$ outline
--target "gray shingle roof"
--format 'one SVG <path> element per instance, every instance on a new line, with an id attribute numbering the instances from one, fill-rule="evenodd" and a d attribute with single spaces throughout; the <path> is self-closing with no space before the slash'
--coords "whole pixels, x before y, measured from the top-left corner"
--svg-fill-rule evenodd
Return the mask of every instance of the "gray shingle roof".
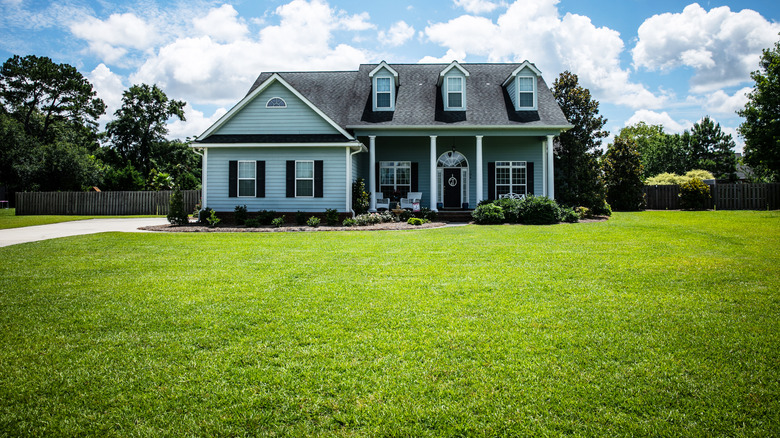
<path id="1" fill-rule="evenodd" d="M 394 112 L 373 112 L 371 104 L 371 81 L 368 75 L 378 64 L 364 64 L 356 71 L 332 72 L 284 72 L 278 74 L 322 111 L 342 127 L 351 126 L 377 127 L 382 126 L 509 126 L 528 127 L 565 126 L 569 124 L 541 76 L 537 79 L 538 111 L 515 111 L 512 102 L 502 84 L 520 64 L 460 64 L 471 74 L 466 82 L 467 110 L 463 112 L 445 112 L 437 82 L 440 72 L 450 64 L 389 64 L 400 75 Z M 250 93 L 273 74 L 262 73 L 250 89 Z"/>

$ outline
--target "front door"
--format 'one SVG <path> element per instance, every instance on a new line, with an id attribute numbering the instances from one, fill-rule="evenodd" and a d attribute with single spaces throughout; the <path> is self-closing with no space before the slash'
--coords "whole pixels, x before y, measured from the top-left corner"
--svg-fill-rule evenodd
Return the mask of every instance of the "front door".
<path id="1" fill-rule="evenodd" d="M 461 195 L 462 191 L 461 184 L 461 168 L 443 168 L 443 208 L 461 208 Z"/>

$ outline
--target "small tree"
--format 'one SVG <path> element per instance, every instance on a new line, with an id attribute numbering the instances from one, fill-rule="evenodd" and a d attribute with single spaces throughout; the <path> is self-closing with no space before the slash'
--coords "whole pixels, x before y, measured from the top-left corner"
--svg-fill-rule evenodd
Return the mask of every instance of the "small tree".
<path id="1" fill-rule="evenodd" d="M 620 210 L 634 211 L 643 209 L 645 205 L 642 176 L 643 170 L 640 153 L 638 152 L 636 142 L 617 137 L 614 142 L 608 149 L 603 160 L 603 165 L 607 190 L 607 199 L 613 209 Z"/>
<path id="2" fill-rule="evenodd" d="M 368 212 L 369 205 L 369 195 L 366 190 L 365 183 L 363 178 L 359 178 L 353 183 L 352 192 L 352 208 L 357 215 L 363 214 Z"/>
<path id="3" fill-rule="evenodd" d="M 187 212 L 185 210 L 182 192 L 177 185 L 171 195 L 169 201 L 169 213 L 167 216 L 167 220 L 174 225 L 183 225 L 188 224 L 189 221 Z"/>
<path id="4" fill-rule="evenodd" d="M 704 183 L 701 179 L 693 177 L 691 180 L 680 185 L 679 200 L 680 198 L 680 207 L 684 209 L 701 210 L 705 209 L 708 201 L 711 197 L 710 189 L 708 185 Z"/>

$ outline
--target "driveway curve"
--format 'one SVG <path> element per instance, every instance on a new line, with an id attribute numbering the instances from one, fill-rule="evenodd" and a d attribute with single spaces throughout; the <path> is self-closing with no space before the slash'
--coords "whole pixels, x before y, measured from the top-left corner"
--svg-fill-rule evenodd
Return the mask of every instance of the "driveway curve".
<path id="1" fill-rule="evenodd" d="M 0 230 L 0 247 L 55 238 L 106 232 L 150 232 L 137 229 L 141 227 L 159 225 L 168 223 L 165 218 L 113 218 L 111 219 L 92 219 L 16 228 Z"/>

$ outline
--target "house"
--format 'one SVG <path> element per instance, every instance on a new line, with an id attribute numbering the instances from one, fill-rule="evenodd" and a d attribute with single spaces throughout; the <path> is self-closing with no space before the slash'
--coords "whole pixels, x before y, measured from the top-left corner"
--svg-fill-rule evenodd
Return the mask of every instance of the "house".
<path id="1" fill-rule="evenodd" d="M 479 201 L 511 193 L 553 196 L 553 138 L 571 127 L 537 68 L 531 62 L 492 64 L 390 64 L 384 62 L 362 66 L 356 71 L 261 73 L 245 97 L 190 145 L 203 153 L 203 205 L 218 211 L 232 211 L 236 205 L 247 205 L 250 212 L 264 209 L 282 212 L 323 212 L 326 208 L 351 213 L 352 182 L 363 177 L 371 194 L 371 210 L 375 210 L 375 191 L 387 197 L 405 196 L 409 192 L 422 192 L 421 205 L 436 210 L 473 209 Z"/>

